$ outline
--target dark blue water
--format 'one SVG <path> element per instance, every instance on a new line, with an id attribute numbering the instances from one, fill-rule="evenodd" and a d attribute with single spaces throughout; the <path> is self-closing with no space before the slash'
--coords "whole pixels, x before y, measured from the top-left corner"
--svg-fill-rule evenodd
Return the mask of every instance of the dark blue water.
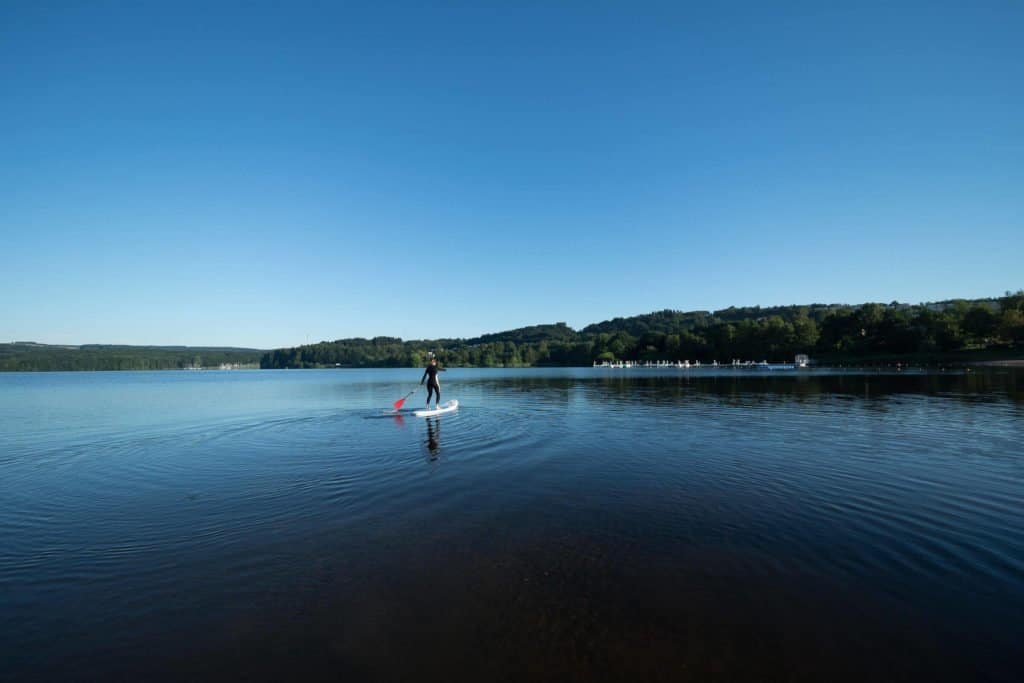
<path id="1" fill-rule="evenodd" d="M 443 399 L 459 398 L 459 412 L 430 420 L 382 412 L 418 382 L 418 370 L 0 374 L 0 680 L 281 679 L 380 680 L 1017 680 L 1024 666 L 1020 645 L 1024 612 L 1024 375 L 1006 370 L 909 374 L 587 369 L 563 370 L 451 370 L 443 376 Z M 405 407 L 418 407 L 422 390 Z"/>

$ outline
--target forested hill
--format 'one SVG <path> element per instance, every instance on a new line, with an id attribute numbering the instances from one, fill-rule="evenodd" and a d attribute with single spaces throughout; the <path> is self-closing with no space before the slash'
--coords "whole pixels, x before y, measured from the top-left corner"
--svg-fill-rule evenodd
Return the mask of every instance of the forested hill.
<path id="1" fill-rule="evenodd" d="M 108 345 L 92 344 L 77 346 L 47 345 L 29 342 L 0 343 L 0 371 L 49 371 L 154 370 L 230 366 L 256 366 L 264 354 L 264 350 L 227 347 L 145 346 Z"/>
<path id="2" fill-rule="evenodd" d="M 552 365 L 589 365 L 596 360 L 691 360 L 728 362 L 732 359 L 790 361 L 799 352 L 827 362 L 888 358 L 976 357 L 983 354 L 1024 357 L 1024 290 L 1000 298 L 944 301 L 926 304 L 814 304 L 802 306 L 729 308 L 717 311 L 661 311 L 596 323 L 575 331 L 563 322 L 530 326 L 466 339 L 404 340 L 392 337 L 346 339 L 266 352 L 247 348 L 106 345 L 54 346 L 22 342 L 0 344 L 0 370 L 146 370 L 230 366 L 274 368 L 355 367 L 403 367 L 423 365 L 432 351 L 448 366 L 501 367 Z"/>
<path id="3" fill-rule="evenodd" d="M 498 333 L 484 335 L 477 338 L 466 340 L 464 344 L 471 345 L 486 344 L 496 342 L 506 342 L 518 344 L 524 344 L 558 341 L 574 341 L 579 334 L 562 321 L 554 324 L 544 324 L 525 327 Z"/>
<path id="4" fill-rule="evenodd" d="M 448 366 L 507 367 L 542 365 L 588 365 L 597 360 L 691 360 L 728 362 L 733 359 L 782 361 L 801 353 L 831 360 L 992 352 L 1024 354 L 1024 290 L 998 298 L 974 300 L 953 300 L 915 305 L 899 303 L 850 305 L 814 304 L 801 306 L 728 308 L 716 312 L 667 310 L 592 324 L 577 332 L 563 323 L 539 325 L 465 339 L 403 341 L 399 338 L 347 339 L 273 351 L 262 357 L 261 368 L 415 366 L 423 364 L 432 351 Z"/>
<path id="5" fill-rule="evenodd" d="M 705 311 L 697 311 L 685 312 L 673 310 L 665 310 L 624 318 L 618 318 L 589 325 L 580 331 L 585 335 L 606 333 L 611 334 L 623 331 L 635 336 L 651 333 L 671 334 L 722 323 L 736 323 L 746 320 L 762 320 L 776 315 L 786 322 L 791 322 L 802 317 L 809 317 L 820 322 L 831 312 L 842 309 L 844 305 L 834 304 L 812 304 L 771 307 L 732 307 L 713 312 Z M 987 306 L 996 300 L 986 300 Z"/>

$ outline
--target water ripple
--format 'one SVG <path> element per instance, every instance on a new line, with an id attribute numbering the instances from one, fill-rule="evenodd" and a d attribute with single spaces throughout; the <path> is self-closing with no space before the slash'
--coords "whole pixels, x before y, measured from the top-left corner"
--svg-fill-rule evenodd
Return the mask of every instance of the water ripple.
<path id="1" fill-rule="evenodd" d="M 46 672 L 47 648 L 66 642 L 65 658 L 89 666 L 82 677 L 104 678 L 97 651 L 117 662 L 170 645 L 168 631 L 195 634 L 211 652 L 272 622 L 280 632 L 325 639 L 349 656 L 410 641 L 385 637 L 389 624 L 438 620 L 457 630 L 456 614 L 480 632 L 546 633 L 560 646 L 608 651 L 640 633 L 691 643 L 716 619 L 753 628 L 757 638 L 810 636 L 862 610 L 864 650 L 901 657 L 891 644 L 910 633 L 926 633 L 975 662 L 979 651 L 949 635 L 971 629 L 1005 662 L 1024 600 L 1024 415 L 1014 384 L 1004 377 L 860 374 L 767 376 L 635 372 L 616 375 L 585 369 L 515 373 L 452 371 L 444 391 L 461 399 L 460 411 L 435 418 L 385 413 L 391 402 L 409 391 L 404 373 L 285 373 L 200 382 L 210 397 L 185 380 L 119 387 L 132 401 L 99 383 L 112 409 L 53 406 L 50 427 L 26 415 L 42 397 L 0 403 L 5 422 L 0 461 L 0 628 L 32 671 Z M 899 614 L 902 632 L 876 635 Z M 161 403 L 178 406 L 157 419 L 153 412 Z M 763 631 L 749 625 L 766 610 Z M 722 626 L 722 644 L 737 634 Z"/>

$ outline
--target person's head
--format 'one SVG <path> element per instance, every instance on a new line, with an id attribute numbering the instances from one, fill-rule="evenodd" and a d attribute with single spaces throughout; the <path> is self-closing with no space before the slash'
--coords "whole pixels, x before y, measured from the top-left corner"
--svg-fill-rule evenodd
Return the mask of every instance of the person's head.
<path id="1" fill-rule="evenodd" d="M 437 364 L 437 360 L 436 355 L 435 357 L 431 357 L 429 362 L 430 362 L 431 365 L 435 365 Z"/>

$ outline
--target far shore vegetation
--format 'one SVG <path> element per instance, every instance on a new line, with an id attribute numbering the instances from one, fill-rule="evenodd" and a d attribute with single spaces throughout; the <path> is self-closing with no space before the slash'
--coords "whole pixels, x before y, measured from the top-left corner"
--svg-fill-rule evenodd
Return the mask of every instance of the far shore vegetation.
<path id="1" fill-rule="evenodd" d="M 217 347 L 157 346 L 134 346 L 93 344 L 77 346 L 49 345 L 30 342 L 0 343 L 0 371 L 94 371 L 229 368 L 257 368 L 265 351 L 256 349 Z"/>
<path id="2" fill-rule="evenodd" d="M 1024 358 L 1024 293 L 1023 289 L 995 299 L 955 300 L 913 305 L 900 303 L 851 305 L 817 304 L 798 306 L 730 308 L 712 312 L 666 310 L 593 324 L 577 331 L 562 323 L 538 325 L 466 339 L 409 340 L 390 337 L 352 338 L 268 351 L 240 348 L 90 345 L 58 346 L 21 342 L 0 345 L 0 371 L 84 370 L 139 370 L 224 368 L 410 367 L 423 365 L 432 351 L 448 367 L 584 366 L 603 361 L 692 361 L 728 363 L 734 359 L 771 362 L 792 361 L 796 354 L 807 354 L 818 364 L 955 364 Z"/>
<path id="3" fill-rule="evenodd" d="M 597 323 L 576 331 L 562 323 L 533 326 L 475 338 L 405 341 L 396 338 L 346 339 L 277 350 L 264 354 L 260 363 L 263 368 L 363 367 L 421 366 L 432 351 L 448 366 L 483 367 L 583 366 L 602 361 L 692 361 L 728 363 L 734 359 L 771 362 L 792 361 L 796 354 L 806 354 L 820 364 L 957 363 L 1024 357 L 1024 290 L 998 298 L 975 300 L 955 300 L 917 305 L 868 303 L 857 306 L 816 304 L 800 306 L 730 308 L 712 312 L 667 310 Z"/>

